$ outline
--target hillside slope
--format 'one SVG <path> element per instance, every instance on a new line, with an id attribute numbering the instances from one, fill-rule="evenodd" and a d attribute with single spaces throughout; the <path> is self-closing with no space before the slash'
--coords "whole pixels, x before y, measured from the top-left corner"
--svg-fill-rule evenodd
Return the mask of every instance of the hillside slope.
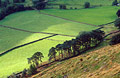
<path id="1" fill-rule="evenodd" d="M 120 59 L 119 61 L 120 57 L 120 44 L 116 44 L 118 45 L 111 46 L 107 46 L 97 50 L 90 52 L 88 52 L 84 54 L 78 56 L 61 62 L 57 62 L 49 67 L 47 68 L 42 68 L 44 69 L 39 68 L 38 70 L 41 70 L 41 72 L 31 77 L 34 78 L 120 78 Z"/>

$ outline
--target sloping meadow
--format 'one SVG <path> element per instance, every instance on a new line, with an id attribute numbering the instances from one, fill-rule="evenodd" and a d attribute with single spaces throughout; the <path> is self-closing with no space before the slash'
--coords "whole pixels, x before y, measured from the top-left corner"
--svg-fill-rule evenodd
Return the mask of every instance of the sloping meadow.
<path id="1" fill-rule="evenodd" d="M 55 46 L 58 44 L 62 43 L 66 40 L 69 40 L 75 38 L 73 37 L 69 37 L 72 36 L 76 36 L 79 32 L 86 31 L 90 31 L 95 29 L 98 27 L 82 24 L 78 23 L 69 21 L 54 17 L 42 14 L 38 14 L 40 13 L 36 11 L 25 11 L 23 12 L 15 13 L 8 16 L 4 19 L 0 21 L 0 25 L 12 27 L 15 28 L 17 28 L 19 30 L 7 28 L 6 27 L 2 27 L 0 26 L 0 53 L 1 53 L 14 47 L 19 45 L 23 44 L 39 39 L 52 35 L 50 34 L 42 34 L 41 32 L 57 34 L 71 35 L 69 36 L 64 36 L 59 35 L 54 37 L 49 38 L 38 42 L 36 42 L 32 44 L 19 48 L 9 52 L 2 56 L 0 56 L 0 77 L 4 77 L 13 73 L 13 72 L 17 72 L 21 71 L 29 66 L 27 62 L 27 58 L 31 57 L 35 52 L 40 51 L 42 52 L 45 57 L 43 60 L 44 61 L 48 60 L 48 52 L 50 48 Z M 21 31 L 21 29 L 29 31 L 31 31 L 31 32 Z M 32 32 L 36 32 L 38 33 L 30 33 Z"/>

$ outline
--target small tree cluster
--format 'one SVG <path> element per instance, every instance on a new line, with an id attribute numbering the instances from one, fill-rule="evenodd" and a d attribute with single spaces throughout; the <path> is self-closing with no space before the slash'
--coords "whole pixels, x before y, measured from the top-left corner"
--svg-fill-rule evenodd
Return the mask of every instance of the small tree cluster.
<path id="1" fill-rule="evenodd" d="M 0 20 L 1 20 L 6 16 L 12 13 L 20 11 L 24 11 L 25 9 L 24 5 L 20 4 L 11 4 L 6 7 L 3 7 L 0 12 Z"/>
<path id="2" fill-rule="evenodd" d="M 42 58 L 44 58 L 43 54 L 40 52 L 35 52 L 37 53 L 33 54 L 33 56 L 29 58 L 28 59 L 28 64 L 30 64 L 30 68 L 28 70 L 29 75 L 35 74 L 38 66 L 42 61 Z"/>
<path id="3" fill-rule="evenodd" d="M 86 8 L 90 8 L 90 3 L 89 2 L 85 2 L 84 7 Z"/>
<path id="4" fill-rule="evenodd" d="M 110 43 L 108 44 L 113 45 L 120 43 L 120 34 L 116 34 L 118 35 L 113 36 L 111 39 Z"/>
<path id="5" fill-rule="evenodd" d="M 67 5 L 59 5 L 59 8 L 62 9 L 67 9 L 66 6 Z"/>
<path id="6" fill-rule="evenodd" d="M 46 5 L 46 2 L 43 2 L 46 0 L 32 0 L 34 7 L 39 10 L 42 9 L 44 9 Z"/>
<path id="7" fill-rule="evenodd" d="M 59 60 L 75 56 L 80 54 L 91 48 L 95 47 L 99 44 L 100 44 L 103 39 L 104 32 L 100 30 L 94 30 L 91 32 L 84 32 L 80 34 L 75 38 L 77 39 L 73 39 L 69 41 L 65 41 L 63 44 L 59 44 L 55 46 L 57 47 L 52 47 L 49 51 L 48 57 L 49 55 L 49 61 L 51 61 L 53 59 L 57 60 L 56 59 L 56 55 L 58 52 L 59 56 Z"/>
<path id="8" fill-rule="evenodd" d="M 117 0 L 114 0 L 112 4 L 112 6 L 117 6 L 118 2 Z"/>
<path id="9" fill-rule="evenodd" d="M 9 0 L 3 0 L 5 1 L 0 0 L 0 7 L 5 7 L 10 4 Z"/>

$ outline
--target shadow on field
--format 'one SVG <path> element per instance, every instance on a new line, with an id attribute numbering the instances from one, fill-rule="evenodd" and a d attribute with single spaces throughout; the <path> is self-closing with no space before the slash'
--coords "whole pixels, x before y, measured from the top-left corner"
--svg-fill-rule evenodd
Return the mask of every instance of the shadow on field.
<path id="1" fill-rule="evenodd" d="M 62 20 L 57 18 L 44 15 L 41 14 L 41 16 L 38 12 L 34 11 L 22 11 L 24 12 L 19 12 L 12 14 L 8 16 L 4 19 L 0 21 L 0 24 L 5 25 L 9 25 L 9 23 L 11 27 L 19 28 L 22 29 L 35 32 L 41 32 L 45 30 L 54 25 L 57 25 L 62 24 L 68 22 L 64 20 Z M 30 36 L 34 34 L 34 33 L 25 32 L 14 30 L 13 30 L 6 28 L 0 27 L 0 53 L 12 48 L 18 45 L 22 41 Z M 53 35 L 52 33 L 51 35 Z"/>
<path id="2" fill-rule="evenodd" d="M 32 44 L 39 41 L 52 37 L 58 35 L 56 34 L 53 35 L 39 39 L 28 43 L 17 46 L 8 50 L 4 52 L 0 53 L 0 57 L 1 56 L 9 52 L 18 48 L 20 48 L 30 44 Z"/>

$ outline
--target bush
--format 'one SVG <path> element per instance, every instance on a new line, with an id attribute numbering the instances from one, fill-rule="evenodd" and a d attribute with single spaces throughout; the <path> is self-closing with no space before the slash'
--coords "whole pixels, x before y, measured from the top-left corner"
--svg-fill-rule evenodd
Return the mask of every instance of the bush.
<path id="1" fill-rule="evenodd" d="M 112 4 L 112 6 L 117 6 L 118 3 L 117 0 L 114 0 Z"/>
<path id="2" fill-rule="evenodd" d="M 114 45 L 120 43 L 120 34 L 116 34 L 118 35 L 113 36 L 110 42 L 109 43 L 110 45 Z"/>
<path id="3" fill-rule="evenodd" d="M 85 2 L 84 6 L 85 8 L 89 8 L 90 7 L 90 3 L 89 2 Z"/>
<path id="4" fill-rule="evenodd" d="M 114 25 L 120 29 L 120 18 L 119 18 L 115 20 Z"/>

